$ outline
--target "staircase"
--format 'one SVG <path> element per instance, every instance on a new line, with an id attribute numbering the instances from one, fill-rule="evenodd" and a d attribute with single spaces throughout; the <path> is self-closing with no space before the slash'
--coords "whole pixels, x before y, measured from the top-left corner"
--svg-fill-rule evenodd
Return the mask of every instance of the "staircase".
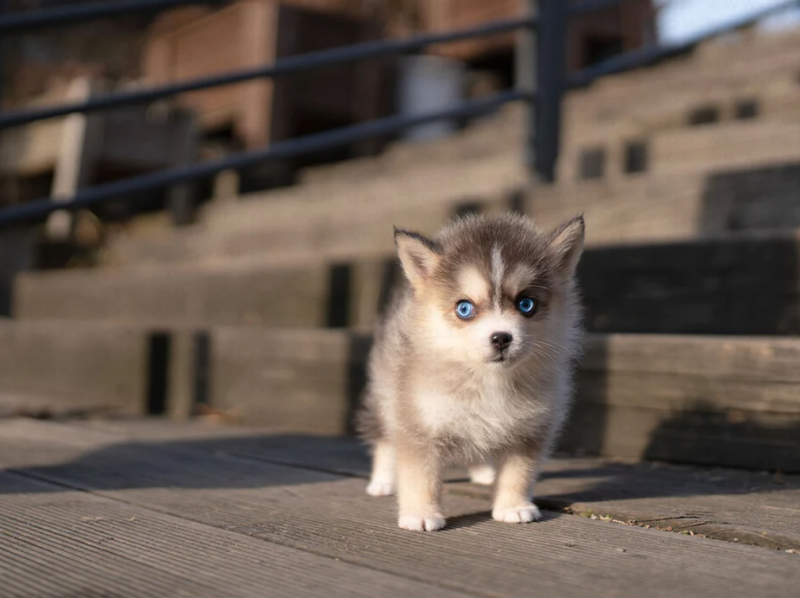
<path id="1" fill-rule="evenodd" d="M 476 124 L 457 136 L 424 146 L 398 145 L 383 156 L 309 171 L 296 187 L 248 196 L 206 207 L 198 224 L 179 231 L 136 231 L 112 240 L 101 268 L 24 274 L 15 280 L 12 319 L 0 323 L 0 410 L 69 413 L 165 414 L 179 418 L 210 410 L 242 422 L 267 425 L 277 430 L 346 435 L 361 386 L 370 330 L 396 272 L 391 225 L 432 232 L 451 216 L 468 211 L 520 210 L 532 215 L 545 229 L 580 211 L 587 215 L 587 245 L 580 272 L 591 338 L 582 364 L 575 411 L 560 446 L 564 452 L 800 472 L 800 204 L 800 85 L 798 79 L 799 33 L 705 45 L 691 57 L 610 79 L 569 96 L 560 183 L 530 188 L 519 160 L 523 114 L 511 108 Z M 639 159 L 630 160 L 631 144 L 638 144 Z"/>

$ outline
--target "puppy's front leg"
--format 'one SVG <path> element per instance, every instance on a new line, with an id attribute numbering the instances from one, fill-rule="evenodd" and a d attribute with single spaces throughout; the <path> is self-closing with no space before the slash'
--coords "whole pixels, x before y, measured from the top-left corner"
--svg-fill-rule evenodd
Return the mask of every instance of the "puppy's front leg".
<path id="1" fill-rule="evenodd" d="M 496 490 L 492 514 L 494 519 L 501 522 L 522 523 L 540 520 L 541 516 L 539 511 L 532 501 L 533 491 L 538 464 L 538 451 L 527 448 L 510 452 L 501 459 L 496 482 Z"/>
<path id="2" fill-rule="evenodd" d="M 440 456 L 436 450 L 411 442 L 399 442 L 397 446 L 397 459 L 399 514 L 398 524 L 400 528 L 416 531 L 435 531 L 444 527 L 445 521 L 440 509 L 441 481 L 441 469 Z"/>

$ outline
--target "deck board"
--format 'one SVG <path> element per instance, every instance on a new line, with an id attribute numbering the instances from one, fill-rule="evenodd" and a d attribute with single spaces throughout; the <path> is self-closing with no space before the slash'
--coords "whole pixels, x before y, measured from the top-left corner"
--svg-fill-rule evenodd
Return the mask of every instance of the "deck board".
<path id="1" fill-rule="evenodd" d="M 546 468 L 536 493 L 540 505 L 552 510 L 608 517 L 616 520 L 680 532 L 684 531 L 719 539 L 778 549 L 800 550 L 800 476 L 717 468 L 686 467 L 643 463 L 622 463 L 596 458 L 576 459 L 554 459 Z M 88 422 L 82 426 L 97 433 L 121 435 L 130 440 L 169 440 L 182 435 L 182 446 L 191 446 L 199 450 L 218 452 L 352 476 L 367 477 L 369 467 L 367 454 L 357 441 L 347 439 L 265 433 L 256 429 L 215 426 L 188 426 L 169 422 L 158 422 L 154 425 L 135 419 L 130 422 Z M 449 490 L 488 500 L 490 489 L 463 483 L 452 483 Z M 463 472 L 455 472 L 451 479 L 463 478 Z"/>
<path id="2" fill-rule="evenodd" d="M 225 586 L 227 595 L 248 596 L 269 585 L 270 595 L 288 595 L 285 583 L 294 583 L 309 594 L 344 592 L 355 596 L 364 583 L 371 594 L 446 595 L 447 591 L 478 596 L 523 596 L 539 590 L 568 597 L 642 595 L 672 597 L 688 594 L 710 596 L 790 595 L 800 583 L 800 561 L 797 556 L 762 548 L 609 523 L 550 511 L 543 522 L 519 527 L 490 521 L 486 497 L 456 490 L 448 493 L 444 507 L 451 517 L 447 530 L 436 534 L 414 534 L 396 529 L 393 500 L 366 497 L 363 479 L 322 471 L 318 460 L 302 466 L 312 448 L 320 455 L 324 440 L 278 439 L 262 434 L 259 440 L 241 430 L 228 433 L 185 424 L 184 432 L 144 425 L 69 425 L 14 420 L 0 423 L 0 499 L 0 510 L 16 526 L 0 540 L 0 555 L 20 553 L 67 578 L 74 571 L 98 584 L 117 582 L 101 575 L 106 558 L 119 572 L 130 566 L 131 575 L 116 575 L 122 584 L 143 574 L 149 581 L 204 597 Z M 37 581 L 33 570 L 13 569 L 15 576 L 5 589 Z M 346 463 L 345 452 L 358 449 L 342 442 L 338 459 Z M 252 566 L 258 560 L 283 564 L 273 567 Z M 269 461 L 294 458 L 300 466 Z M 309 576 L 294 582 L 298 567 Z M 354 471 L 363 466 L 363 459 L 350 463 Z M 173 592 L 149 588 L 150 595 Z M 299 566 L 303 559 L 311 559 L 309 567 Z M 26 538 L 20 545 L 13 534 Z M 115 591 L 129 595 L 122 585 Z"/>
<path id="3" fill-rule="evenodd" d="M 276 596 L 389 596 L 428 595 L 453 598 L 459 594 L 399 577 L 192 522 L 84 492 L 68 490 L 18 474 L 0 472 L 0 519 L 2 526 L 0 537 L 0 597 L 126 596 L 247 597 Z"/>

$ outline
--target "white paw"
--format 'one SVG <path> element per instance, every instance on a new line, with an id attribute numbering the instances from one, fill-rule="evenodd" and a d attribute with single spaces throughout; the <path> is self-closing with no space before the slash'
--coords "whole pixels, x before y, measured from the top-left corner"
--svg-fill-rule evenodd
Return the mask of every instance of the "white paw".
<path id="1" fill-rule="evenodd" d="M 541 514 L 538 508 L 532 504 L 518 507 L 502 508 L 495 508 L 492 513 L 493 520 L 510 523 L 524 523 L 541 520 Z"/>
<path id="2" fill-rule="evenodd" d="M 406 515 L 401 515 L 398 520 L 398 526 L 402 529 L 414 531 L 434 531 L 442 529 L 445 524 L 445 519 L 442 515 L 437 514 L 428 516 Z"/>
<path id="3" fill-rule="evenodd" d="M 469 469 L 470 479 L 471 482 L 476 484 L 489 486 L 494 484 L 495 478 L 495 469 L 490 465 L 473 466 Z"/>
<path id="4" fill-rule="evenodd" d="M 369 483 L 366 490 L 367 494 L 374 497 L 389 496 L 395 494 L 395 486 L 394 482 L 389 482 L 374 480 Z"/>

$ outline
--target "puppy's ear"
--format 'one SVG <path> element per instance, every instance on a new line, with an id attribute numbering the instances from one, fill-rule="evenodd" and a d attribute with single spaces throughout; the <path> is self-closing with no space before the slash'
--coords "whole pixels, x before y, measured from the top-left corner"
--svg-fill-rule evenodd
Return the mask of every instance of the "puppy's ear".
<path id="1" fill-rule="evenodd" d="M 573 276 L 583 250 L 585 229 L 584 219 L 582 215 L 561 224 L 552 234 L 550 245 L 552 253 L 557 261 L 558 272 L 567 278 Z"/>
<path id="2" fill-rule="evenodd" d="M 436 243 L 419 234 L 395 228 L 394 235 L 398 255 L 405 274 L 414 288 L 419 288 L 423 287 L 439 263 L 441 249 Z"/>

